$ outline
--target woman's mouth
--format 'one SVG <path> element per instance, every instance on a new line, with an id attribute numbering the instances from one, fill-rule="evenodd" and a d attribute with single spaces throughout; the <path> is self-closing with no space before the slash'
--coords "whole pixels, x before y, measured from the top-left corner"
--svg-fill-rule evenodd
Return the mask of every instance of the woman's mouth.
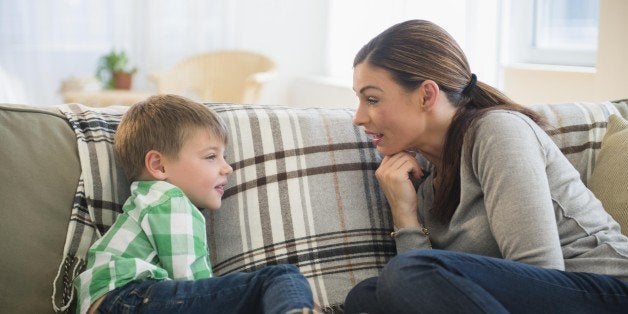
<path id="1" fill-rule="evenodd" d="M 373 143 L 373 144 L 377 146 L 383 139 L 384 134 L 380 133 L 373 132 L 371 131 L 365 130 L 365 132 L 369 138 L 370 138 Z"/>

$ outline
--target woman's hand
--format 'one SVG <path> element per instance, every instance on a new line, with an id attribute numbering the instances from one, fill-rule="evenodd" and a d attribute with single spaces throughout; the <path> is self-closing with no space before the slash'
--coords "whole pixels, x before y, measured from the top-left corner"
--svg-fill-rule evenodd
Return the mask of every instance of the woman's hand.
<path id="1" fill-rule="evenodd" d="M 404 151 L 390 156 L 385 156 L 375 173 L 376 177 L 382 188 L 390 206 L 395 226 L 399 228 L 420 227 L 417 215 L 417 199 L 416 192 L 413 186 L 411 178 L 419 179 L 423 176 L 423 172 L 418 162 L 413 154 Z"/>

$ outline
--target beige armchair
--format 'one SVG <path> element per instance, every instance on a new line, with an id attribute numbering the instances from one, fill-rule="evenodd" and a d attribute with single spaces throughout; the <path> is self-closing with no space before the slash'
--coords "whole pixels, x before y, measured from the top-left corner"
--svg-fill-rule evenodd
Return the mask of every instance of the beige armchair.
<path id="1" fill-rule="evenodd" d="M 254 103 L 258 101 L 262 85 L 275 76 L 275 63 L 266 56 L 253 52 L 238 50 L 221 50 L 195 55 L 184 59 L 168 70 L 149 75 L 149 79 L 156 83 L 157 93 L 174 93 L 192 98 L 199 101 L 238 103 Z"/>

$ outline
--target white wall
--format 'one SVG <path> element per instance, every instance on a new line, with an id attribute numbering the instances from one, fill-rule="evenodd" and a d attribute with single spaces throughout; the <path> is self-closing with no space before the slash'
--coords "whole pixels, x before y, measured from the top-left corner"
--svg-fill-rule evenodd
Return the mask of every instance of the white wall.
<path id="1" fill-rule="evenodd" d="M 276 62 L 278 67 L 278 75 L 264 87 L 261 96 L 260 103 L 278 105 L 290 105 L 290 91 L 295 82 L 301 77 L 313 75 L 324 75 L 325 63 L 327 12 L 327 1 L 293 0 L 279 0 L 273 1 L 255 0 L 231 1 L 230 5 L 227 31 L 231 34 L 232 41 L 227 43 L 228 48 L 249 49 L 266 54 Z"/>

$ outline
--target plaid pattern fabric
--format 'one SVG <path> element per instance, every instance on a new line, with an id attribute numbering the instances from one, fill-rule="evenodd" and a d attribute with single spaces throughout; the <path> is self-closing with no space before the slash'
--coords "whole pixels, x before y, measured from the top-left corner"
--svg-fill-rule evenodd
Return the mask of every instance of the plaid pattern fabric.
<path id="1" fill-rule="evenodd" d="M 59 105 L 59 110 L 66 116 L 77 137 L 77 145 L 81 169 L 81 173 L 70 218 L 63 254 L 63 259 L 53 283 L 52 303 L 54 311 L 64 311 L 68 309 L 74 297 L 73 280 L 85 267 L 87 251 L 92 244 L 106 232 L 122 209 L 122 205 L 129 195 L 129 186 L 121 170 L 116 167 L 113 149 L 113 137 L 118 124 L 127 107 L 91 108 L 78 104 Z"/>
<path id="2" fill-rule="evenodd" d="M 227 158 L 234 169 L 220 210 L 205 212 L 211 260 L 216 275 L 256 269 L 265 265 L 287 262 L 296 264 L 310 281 L 317 302 L 329 313 L 338 309 L 350 288 L 361 280 L 375 275 L 396 252 L 394 243 L 388 235 L 393 228 L 388 207 L 373 174 L 381 159 L 363 133 L 351 124 L 353 109 L 305 109 L 271 106 L 212 104 L 212 108 L 222 116 L 230 131 Z M 55 281 L 55 300 L 63 300 L 62 291 L 71 291 L 71 281 L 88 248 L 111 224 L 128 195 L 127 184 L 115 164 L 111 145 L 115 129 L 126 107 L 90 108 L 74 104 L 60 107 L 76 131 L 83 178 L 78 187 L 59 276 Z M 547 118 L 553 139 L 579 171 L 585 183 L 594 165 L 596 154 L 605 131 L 607 117 L 614 112 L 628 118 L 628 101 L 591 104 L 577 103 L 552 105 L 540 104 L 531 107 Z"/>
<path id="3" fill-rule="evenodd" d="M 220 210 L 206 213 L 210 254 L 216 275 L 257 269 L 266 265 L 286 262 L 298 265 L 309 280 L 318 303 L 330 312 L 338 308 L 351 287 L 367 277 L 375 276 L 395 251 L 394 243 L 388 235 L 392 227 L 385 199 L 378 189 L 373 173 L 379 163 L 379 157 L 364 134 L 351 124 L 352 109 L 303 109 L 269 106 L 221 105 L 215 103 L 212 107 L 220 114 L 231 130 L 226 155 L 235 170 L 231 177 Z M 116 167 L 112 147 L 114 132 L 126 107 L 91 108 L 76 104 L 61 106 L 77 135 L 83 177 L 89 179 L 77 189 L 90 188 L 84 192 L 77 193 L 60 273 L 54 285 L 61 287 L 53 295 L 60 300 L 64 299 L 62 291 L 72 291 L 67 285 L 81 269 L 88 246 L 107 230 L 121 209 L 121 204 L 128 196 L 126 190 L 119 188 L 127 184 L 120 170 Z M 66 294 L 64 304 L 68 306 L 73 296 Z M 75 270 L 65 267 L 68 261 L 79 261 L 71 264 Z"/>
<path id="4" fill-rule="evenodd" d="M 229 128 L 230 140 L 227 146 L 226 154 L 234 169 L 224 196 L 221 210 L 208 212 L 208 232 L 213 266 L 217 276 L 237 271 L 254 270 L 269 264 L 286 263 L 296 264 L 309 280 L 316 300 L 326 310 L 339 307 L 350 289 L 361 280 L 378 275 L 379 271 L 396 252 L 392 239 L 388 236 L 392 230 L 392 223 L 384 196 L 377 188 L 374 172 L 381 160 L 363 132 L 351 124 L 353 111 L 346 109 L 304 109 L 268 106 L 212 105 L 213 109 L 225 120 Z"/>
<path id="5" fill-rule="evenodd" d="M 144 278 L 186 280 L 209 278 L 212 274 L 208 259 L 207 241 L 204 217 L 179 188 L 163 181 L 142 181 L 131 183 L 131 196 L 123 206 L 123 210 L 109 230 L 88 250 L 88 262 L 86 270 L 75 279 L 74 283 L 78 293 L 78 308 L 81 313 L 85 313 L 93 302 L 109 291 L 123 286 L 132 281 Z"/>
<path id="6" fill-rule="evenodd" d="M 582 181 L 587 184 L 595 165 L 596 158 L 601 146 L 601 142 L 606 131 L 608 117 L 613 114 L 628 116 L 628 101 L 618 101 L 616 102 L 585 103 L 541 104 L 532 105 L 531 108 L 545 117 L 549 125 L 548 133 L 567 158 L 580 173 Z"/>

